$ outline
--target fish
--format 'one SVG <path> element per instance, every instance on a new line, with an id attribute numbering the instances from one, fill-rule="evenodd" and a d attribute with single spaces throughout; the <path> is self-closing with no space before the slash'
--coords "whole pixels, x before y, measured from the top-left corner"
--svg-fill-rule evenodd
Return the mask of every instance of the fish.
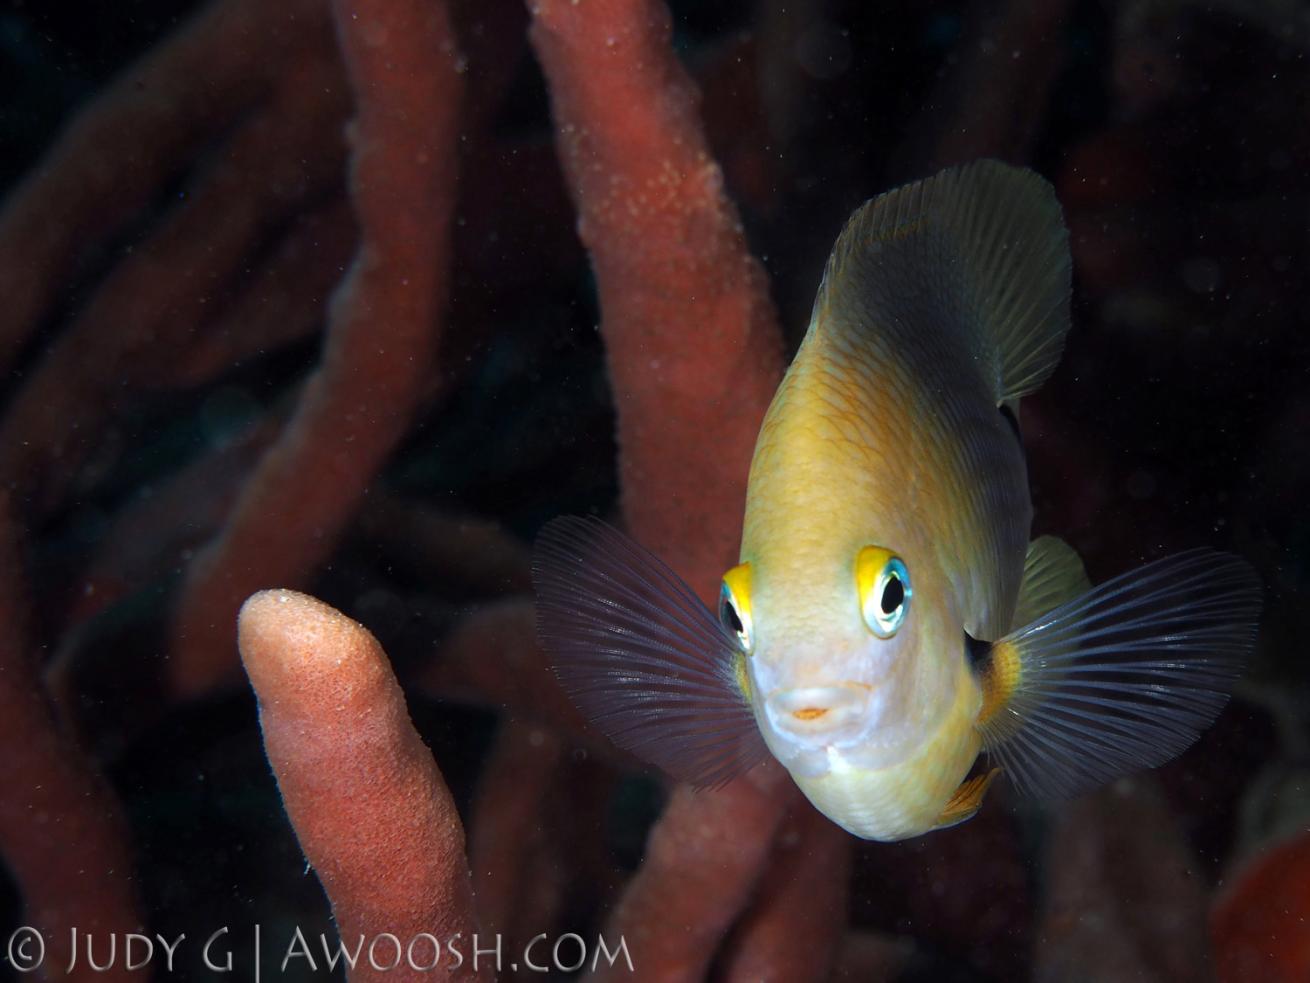
<path id="1" fill-rule="evenodd" d="M 1072 262 L 1061 209 L 1050 183 L 1028 170 L 985 159 L 952 169 L 872 198 L 852 214 L 832 248 L 803 340 L 765 415 L 750 466 L 738 564 L 723 575 L 717 612 L 654 553 L 596 517 L 559 516 L 537 536 L 532 561 L 538 636 L 564 689 L 588 719 L 613 742 L 685 783 L 713 789 L 773 756 L 817 809 L 858 838 L 895 842 L 960 823 L 976 814 L 994 780 L 1002 774 L 1020 796 L 1063 799 L 1172 759 L 1191 745 L 1222 710 L 1254 647 L 1261 604 L 1260 581 L 1248 562 L 1202 547 L 1154 561 L 1093 587 L 1075 550 L 1054 536 L 1031 537 L 1033 511 L 1019 421 L 1019 401 L 1044 384 L 1058 365 L 1070 324 Z"/>

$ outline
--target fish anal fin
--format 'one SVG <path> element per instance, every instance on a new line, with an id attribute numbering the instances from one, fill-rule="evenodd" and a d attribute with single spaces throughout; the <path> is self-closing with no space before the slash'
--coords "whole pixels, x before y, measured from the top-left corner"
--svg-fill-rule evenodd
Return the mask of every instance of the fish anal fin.
<path id="1" fill-rule="evenodd" d="M 988 788 L 1000 772 L 997 767 L 967 779 L 958 787 L 931 829 L 938 830 L 957 825 L 971 818 L 980 808 Z"/>
<path id="2" fill-rule="evenodd" d="M 1011 629 L 1016 629 L 1029 624 L 1055 608 L 1087 593 L 1092 588 L 1080 558 L 1074 549 L 1062 540 L 1053 536 L 1042 536 L 1031 541 L 1028 547 L 1023 575 Z"/>

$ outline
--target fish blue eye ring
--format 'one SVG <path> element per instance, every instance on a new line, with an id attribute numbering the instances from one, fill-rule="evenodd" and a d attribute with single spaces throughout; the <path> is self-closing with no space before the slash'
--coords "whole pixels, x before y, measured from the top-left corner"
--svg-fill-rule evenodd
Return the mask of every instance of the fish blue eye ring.
<path id="1" fill-rule="evenodd" d="M 907 566 L 899 556 L 884 548 L 871 546 L 862 549 L 857 559 L 856 576 L 863 620 L 872 633 L 881 638 L 890 638 L 899 630 L 907 615 L 912 594 L 911 582 Z"/>

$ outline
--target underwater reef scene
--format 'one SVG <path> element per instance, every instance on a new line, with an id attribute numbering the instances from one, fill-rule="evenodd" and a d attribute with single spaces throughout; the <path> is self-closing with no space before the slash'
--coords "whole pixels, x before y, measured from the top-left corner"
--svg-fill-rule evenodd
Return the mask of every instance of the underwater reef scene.
<path id="1" fill-rule="evenodd" d="M 0 216 L 0 622 L 0 980 L 421 979 L 1301 981 L 1310 979 L 1310 334 L 1310 10 L 1288 0 L 959 0 L 955 2 L 564 0 L 134 0 L 116 5 L 10 0 L 1 7 L 6 194 Z M 1078 550 L 1094 583 L 1192 546 L 1231 551 L 1254 565 L 1265 588 L 1256 656 L 1217 722 L 1177 761 L 1070 801 L 1039 804 L 1014 795 L 1003 776 L 969 822 L 896 844 L 859 841 L 816 812 L 773 761 L 712 792 L 674 785 L 591 730 L 559 687 L 536 640 L 530 563 L 533 536 L 557 514 L 594 514 L 624 527 L 712 602 L 740 544 L 747 471 L 762 415 L 805 329 L 829 248 L 850 211 L 876 193 L 983 156 L 1031 167 L 1052 182 L 1070 232 L 1074 322 L 1056 375 L 1021 407 L 1036 534 L 1056 534 Z"/>

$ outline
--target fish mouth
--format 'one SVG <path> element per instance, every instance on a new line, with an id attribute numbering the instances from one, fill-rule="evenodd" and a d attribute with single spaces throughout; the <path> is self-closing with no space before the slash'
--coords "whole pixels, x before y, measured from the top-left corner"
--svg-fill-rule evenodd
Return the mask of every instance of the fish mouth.
<path id="1" fill-rule="evenodd" d="M 871 720 L 871 686 L 850 682 L 831 686 L 793 688 L 774 691 L 763 702 L 761 715 L 767 742 L 774 754 L 789 770 L 813 777 L 826 773 L 830 766 L 830 755 L 856 745 L 866 736 Z"/>
<path id="2" fill-rule="evenodd" d="M 862 730 L 869 708 L 870 688 L 853 682 L 834 686 L 793 688 L 774 692 L 765 699 L 765 712 L 771 726 L 792 738 L 810 743 L 817 742 L 840 745 L 857 731 Z"/>

